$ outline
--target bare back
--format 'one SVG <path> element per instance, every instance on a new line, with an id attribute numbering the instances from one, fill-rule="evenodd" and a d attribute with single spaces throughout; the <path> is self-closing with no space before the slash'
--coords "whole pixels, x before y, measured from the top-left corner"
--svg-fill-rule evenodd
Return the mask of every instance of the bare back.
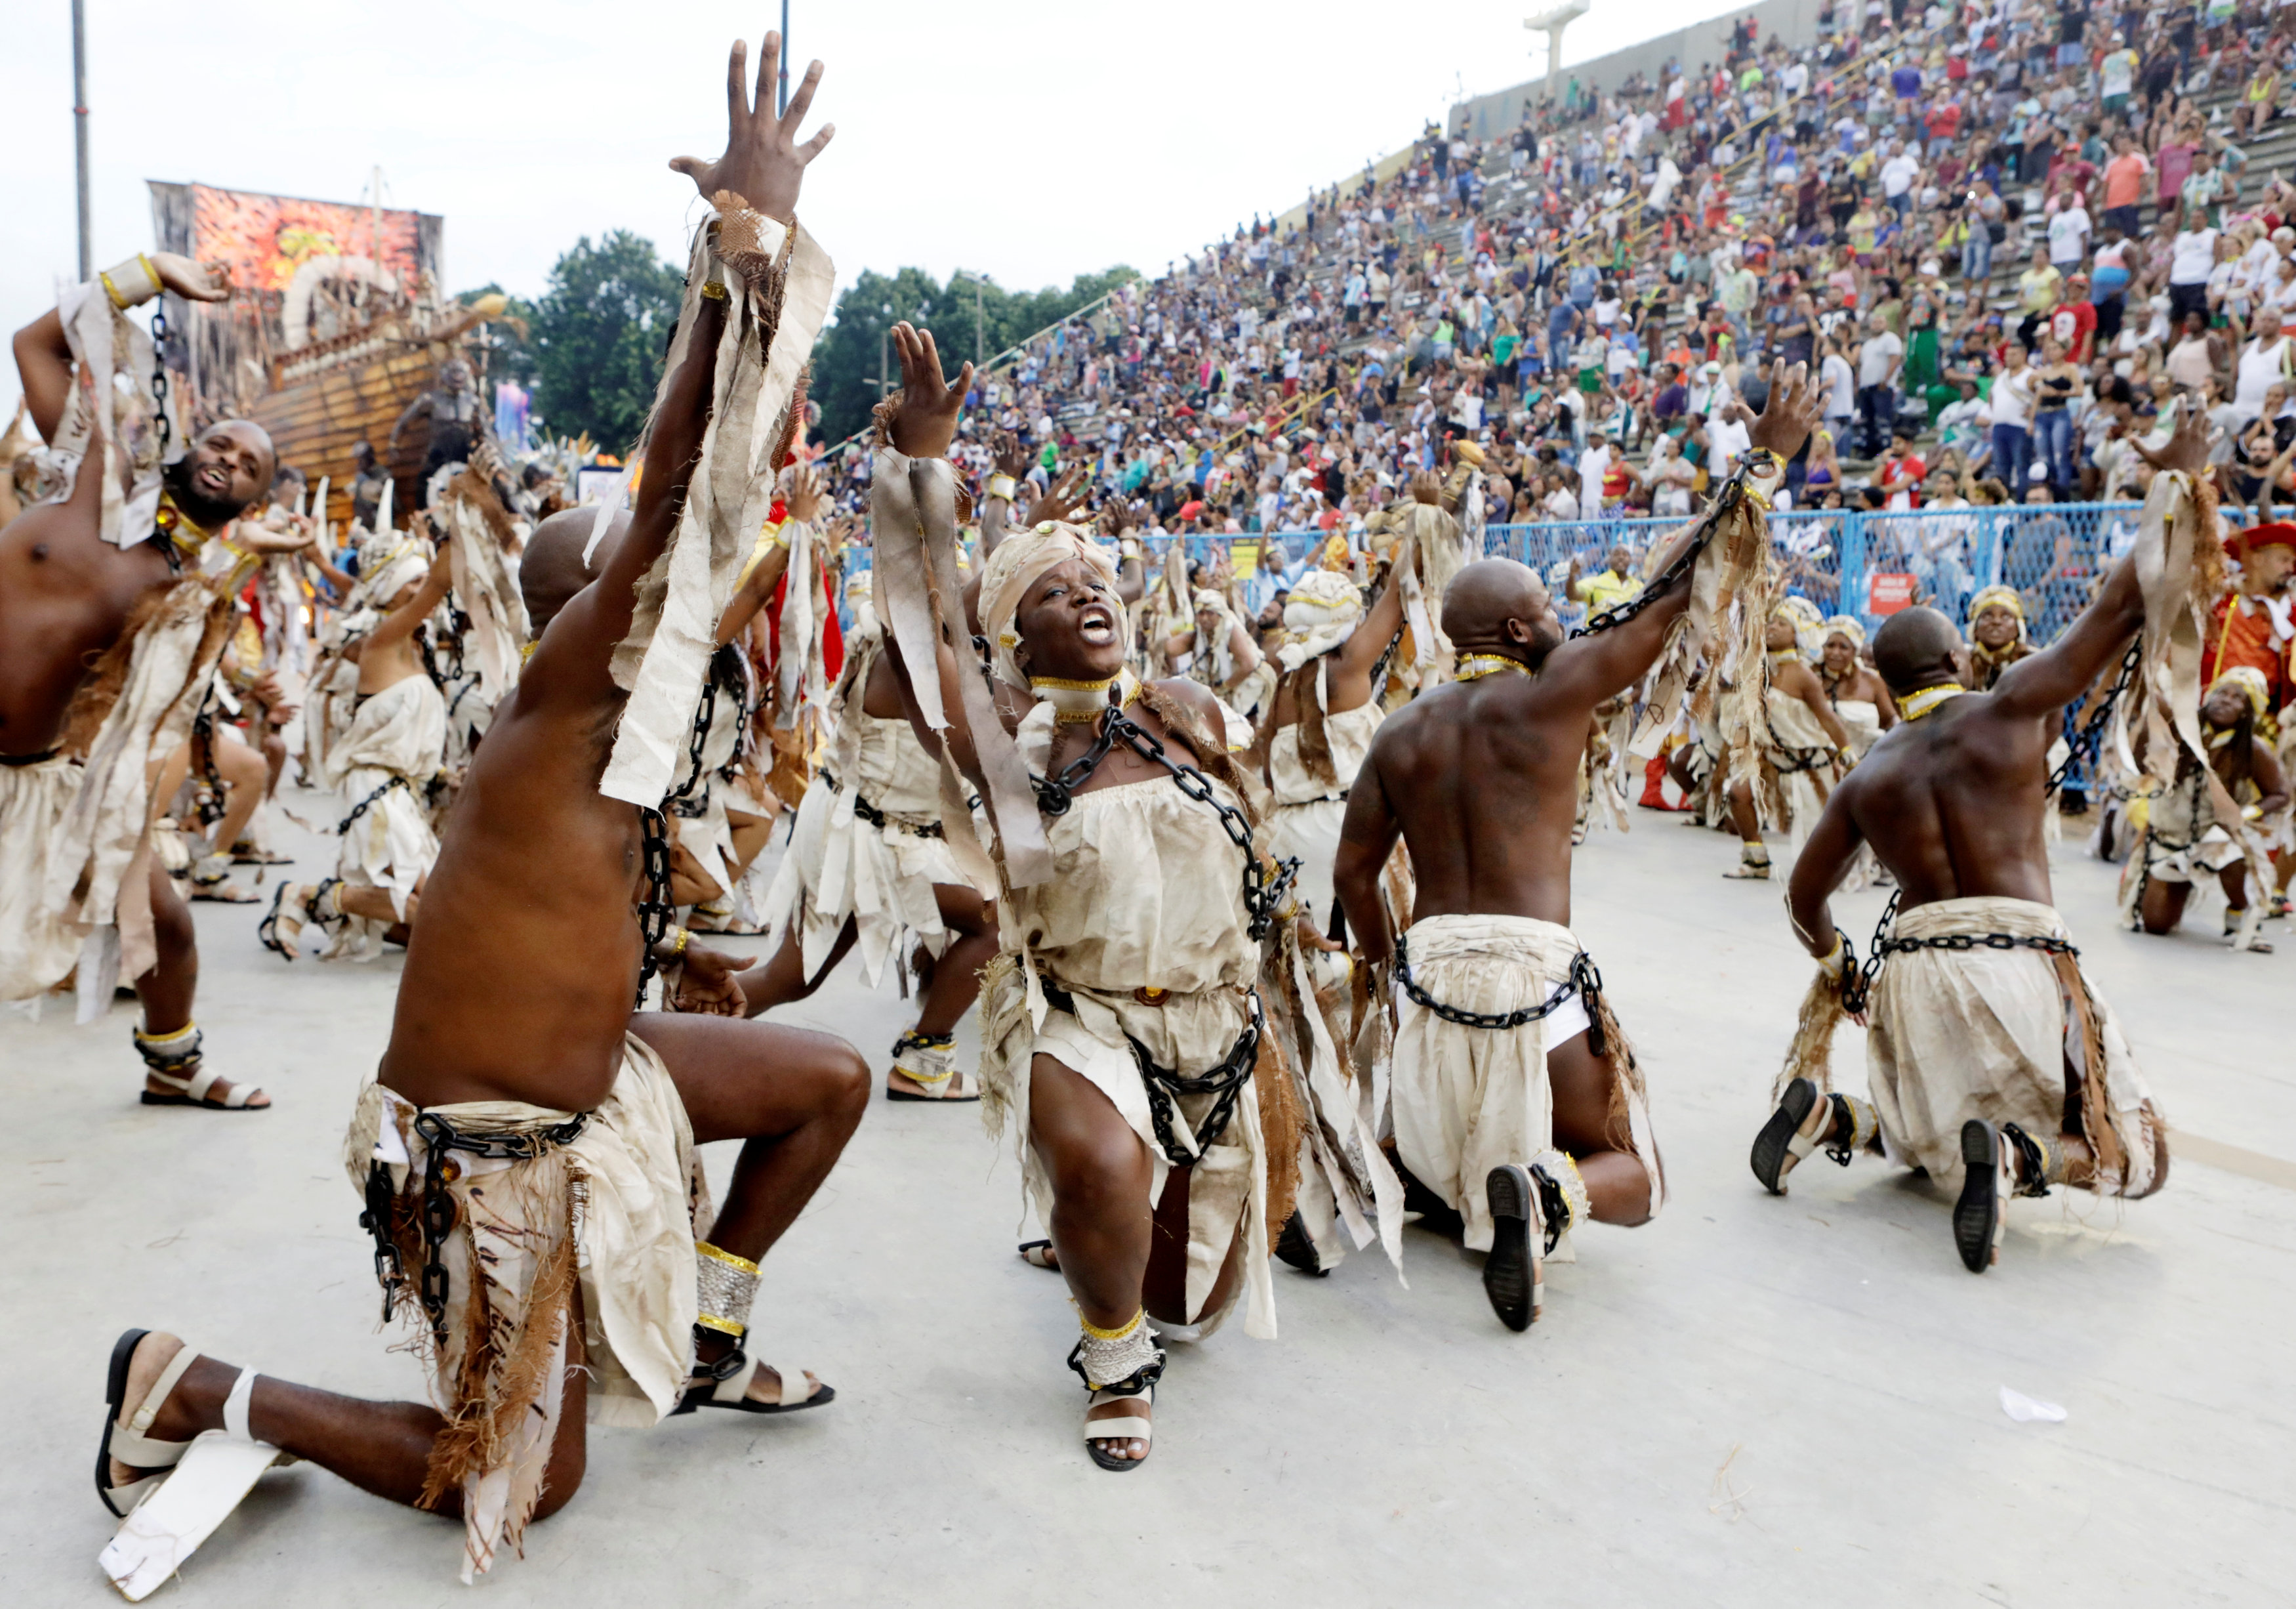
<path id="1" fill-rule="evenodd" d="M 1527 675 L 1503 673 L 1432 689 L 1383 722 L 1349 800 L 1349 839 L 1383 812 L 1391 816 L 1409 850 L 1418 888 L 1413 919 L 1471 913 L 1521 915 L 1568 924 L 1570 912 L 1570 838 L 1577 812 L 1578 771 L 1593 707 L 1581 695 Z"/>
<path id="2" fill-rule="evenodd" d="M 588 1110 L 604 1097 L 617 1072 L 640 971 L 640 932 L 635 907 L 644 873 L 637 810 L 597 791 L 619 705 L 537 697 L 525 683 L 503 704 L 472 763 L 423 893 L 421 918 L 413 930 L 381 1080 L 421 1105 L 507 1097 L 568 1110 Z"/>
<path id="3" fill-rule="evenodd" d="M 1906 908 L 1954 898 L 1992 896 L 2053 903 L 2044 832 L 2049 734 L 2046 720 L 2004 705 L 1991 694 L 1965 693 L 1916 720 L 1898 722 L 1849 773 L 1829 800 L 1827 814 L 1841 813 L 1897 880 Z"/>

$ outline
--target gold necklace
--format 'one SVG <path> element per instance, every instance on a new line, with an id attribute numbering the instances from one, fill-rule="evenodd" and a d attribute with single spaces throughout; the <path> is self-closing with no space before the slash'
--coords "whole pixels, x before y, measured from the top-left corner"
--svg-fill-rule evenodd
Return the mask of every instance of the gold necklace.
<path id="1" fill-rule="evenodd" d="M 176 504 L 170 494 L 163 489 L 154 518 L 154 528 L 182 553 L 195 557 L 201 554 L 213 534 L 190 520 Z"/>
<path id="2" fill-rule="evenodd" d="M 1511 657 L 1491 653 L 1468 653 L 1460 658 L 1454 679 L 1463 683 L 1505 671 L 1510 671 L 1526 676 L 1533 675 L 1529 668 Z"/>
<path id="3" fill-rule="evenodd" d="M 1919 718 L 1947 701 L 1966 693 L 1970 690 L 1956 684 L 1945 684 L 1920 690 L 1898 701 L 1898 709 L 1901 718 L 1909 722 Z"/>
<path id="4" fill-rule="evenodd" d="M 1052 704 L 1059 724 L 1084 724 L 1095 720 L 1107 709 L 1127 707 L 1140 695 L 1140 681 L 1128 666 L 1117 676 L 1099 680 L 1076 680 L 1049 677 L 1029 677 L 1030 692 L 1040 701 Z M 1114 699 L 1111 696 L 1111 689 L 1121 689 Z"/>

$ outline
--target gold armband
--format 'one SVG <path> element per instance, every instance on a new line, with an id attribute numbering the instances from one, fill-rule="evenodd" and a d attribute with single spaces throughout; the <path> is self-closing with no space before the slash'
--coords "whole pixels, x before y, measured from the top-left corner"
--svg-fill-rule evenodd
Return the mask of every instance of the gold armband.
<path id="1" fill-rule="evenodd" d="M 114 308 L 123 311 L 152 300 L 160 294 L 163 286 L 156 269 L 146 254 L 140 253 L 98 275 Z"/>
<path id="2" fill-rule="evenodd" d="M 715 279 L 707 279 L 700 288 L 700 294 L 705 299 L 722 302 L 729 300 L 729 292 L 723 283 Z"/>
<path id="3" fill-rule="evenodd" d="M 985 497 L 991 499 L 1001 499 L 1008 503 L 1015 502 L 1016 482 L 1013 477 L 1000 472 L 993 474 L 988 478 Z"/>
<path id="4" fill-rule="evenodd" d="M 671 957 L 682 956 L 686 951 L 690 944 L 692 934 L 690 931 L 681 926 L 673 926 L 662 941 L 668 946 Z"/>

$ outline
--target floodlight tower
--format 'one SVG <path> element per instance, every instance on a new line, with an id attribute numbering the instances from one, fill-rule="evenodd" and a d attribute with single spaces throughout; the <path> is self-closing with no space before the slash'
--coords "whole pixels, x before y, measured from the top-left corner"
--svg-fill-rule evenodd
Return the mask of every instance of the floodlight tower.
<path id="1" fill-rule="evenodd" d="M 1569 22 L 1587 13 L 1592 0 L 1565 0 L 1562 4 L 1536 16 L 1525 20 L 1525 29 L 1545 33 L 1546 48 L 1546 83 L 1551 90 L 1559 75 L 1562 37 Z"/>

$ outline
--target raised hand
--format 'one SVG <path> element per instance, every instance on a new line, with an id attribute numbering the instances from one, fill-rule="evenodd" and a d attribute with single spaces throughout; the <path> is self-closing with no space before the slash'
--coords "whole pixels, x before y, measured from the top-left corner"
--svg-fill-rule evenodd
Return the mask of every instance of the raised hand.
<path id="1" fill-rule="evenodd" d="M 168 252 L 151 253 L 150 261 L 165 288 L 187 300 L 211 302 L 227 300 L 233 291 L 227 265 L 220 261 L 202 265 L 187 257 Z"/>
<path id="2" fill-rule="evenodd" d="M 973 371 L 971 362 L 964 363 L 953 386 L 943 378 L 937 346 L 930 331 L 919 331 L 904 320 L 894 326 L 891 334 L 901 365 L 904 384 L 887 429 L 896 450 L 909 457 L 942 457 L 954 438 L 964 398 L 970 390 Z"/>
<path id="3" fill-rule="evenodd" d="M 1013 431 L 999 431 L 992 438 L 991 447 L 996 471 L 1017 480 L 1027 473 L 1033 463 L 1032 456 Z"/>
<path id="4" fill-rule="evenodd" d="M 819 469 L 809 464 L 802 464 L 793 468 L 785 500 L 788 513 L 791 518 L 810 525 L 816 523 L 825 499 Z"/>
<path id="5" fill-rule="evenodd" d="M 2204 470 L 2208 456 L 2210 427 L 2205 415 L 2196 409 L 2180 409 L 2176 428 L 2167 444 L 2156 453 L 2144 447 L 2143 438 L 2131 438 L 2131 443 L 2137 454 L 2158 472 L 2180 472 L 2195 477 Z"/>
<path id="6" fill-rule="evenodd" d="M 818 60 L 812 62 L 780 118 L 764 111 L 764 103 L 773 98 L 783 43 L 778 32 L 767 31 L 761 45 L 761 62 L 753 99 L 748 82 L 746 42 L 737 40 L 732 47 L 728 69 L 728 138 L 724 154 L 713 162 L 693 157 L 674 158 L 668 166 L 693 179 L 703 198 L 713 200 L 719 192 L 732 192 L 760 212 L 784 223 L 792 221 L 805 168 L 833 138 L 834 124 L 825 124 L 808 140 L 798 144 L 796 134 L 810 105 L 824 68 Z"/>
<path id="7" fill-rule="evenodd" d="M 1043 496 L 1033 504 L 1027 516 L 1027 523 L 1032 526 L 1046 521 L 1067 521 L 1086 499 L 1089 489 L 1085 466 L 1078 463 L 1065 469 Z"/>
<path id="8" fill-rule="evenodd" d="M 1752 447 L 1775 451 L 1781 459 L 1791 458 L 1808 438 L 1822 415 L 1823 400 L 1816 389 L 1809 385 L 1808 364 L 1797 363 L 1789 370 L 1782 361 L 1772 364 L 1764 411 L 1751 422 L 1749 432 Z"/>

